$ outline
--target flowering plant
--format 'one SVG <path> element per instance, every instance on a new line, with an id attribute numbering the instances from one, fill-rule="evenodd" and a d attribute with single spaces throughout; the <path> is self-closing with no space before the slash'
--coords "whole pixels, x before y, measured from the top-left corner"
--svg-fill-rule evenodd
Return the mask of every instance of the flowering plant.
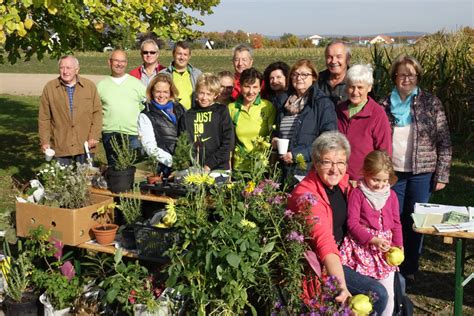
<path id="1" fill-rule="evenodd" d="M 158 308 L 157 298 L 162 294 L 162 287 L 158 286 L 155 278 L 151 276 L 147 268 L 140 265 L 138 261 L 132 262 L 124 263 L 122 259 L 122 253 L 120 249 L 116 251 L 114 259 L 114 273 L 103 280 L 100 285 L 106 292 L 106 298 L 108 305 L 117 302 L 121 304 L 122 311 L 132 313 L 134 304 L 146 304 L 148 312 L 152 312 Z"/>
<path id="2" fill-rule="evenodd" d="M 252 160 L 250 172 L 233 174 L 236 181 L 219 185 L 207 180 L 202 176 L 198 178 L 189 177 L 186 181 L 193 184 L 197 189 L 189 191 L 186 197 L 178 200 L 175 207 L 177 218 L 175 227 L 179 229 L 182 243 L 171 248 L 167 253 L 172 261 L 167 270 L 169 277 L 166 284 L 191 299 L 191 309 L 199 315 L 218 313 L 241 313 L 249 309 L 255 314 L 270 314 L 275 301 L 281 301 L 290 315 L 301 311 L 302 280 L 304 275 L 303 254 L 308 248 L 304 240 L 307 235 L 305 222 L 302 214 L 285 209 L 288 195 L 276 180 L 279 176 L 275 169 L 269 170 L 268 158 L 270 154 L 270 147 L 261 137 L 253 143 L 259 150 L 246 154 Z"/>
<path id="3" fill-rule="evenodd" d="M 50 206 L 69 208 L 80 208 L 89 204 L 90 200 L 90 193 L 88 187 L 88 166 L 80 164 L 65 166 L 56 161 L 53 161 L 41 169 L 37 175 L 45 190 L 44 197 L 40 203 Z"/>
<path id="4" fill-rule="evenodd" d="M 63 252 L 64 243 L 51 237 L 51 230 L 47 230 L 40 226 L 36 229 L 32 230 L 26 241 L 26 251 L 31 257 L 33 262 L 36 261 L 34 272 L 33 270 L 32 279 L 37 288 L 44 290 L 52 306 L 56 309 L 63 309 L 72 306 L 75 298 L 79 296 L 83 288 L 83 281 L 76 273 L 75 268 L 72 263 L 72 252 L 65 254 Z"/>

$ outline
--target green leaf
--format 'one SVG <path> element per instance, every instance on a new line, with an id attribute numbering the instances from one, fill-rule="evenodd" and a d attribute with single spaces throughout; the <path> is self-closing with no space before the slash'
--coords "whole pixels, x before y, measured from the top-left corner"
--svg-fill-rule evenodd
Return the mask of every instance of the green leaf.
<path id="1" fill-rule="evenodd" d="M 106 298 L 107 302 L 109 303 L 113 303 L 117 296 L 119 291 L 115 288 L 111 288 L 111 289 L 107 291 Z"/>
<path id="2" fill-rule="evenodd" d="M 118 249 L 117 249 L 114 256 L 114 260 L 116 264 L 120 262 L 122 259 L 122 249 L 120 248 Z"/>
<path id="3" fill-rule="evenodd" d="M 216 272 L 218 280 L 220 281 L 222 280 L 222 276 L 223 270 L 221 266 L 219 264 L 216 269 Z"/>
<path id="4" fill-rule="evenodd" d="M 275 243 L 276 242 L 271 242 L 267 244 L 266 244 L 264 248 L 262 249 L 262 253 L 267 253 L 272 251 L 274 247 Z"/>
<path id="5" fill-rule="evenodd" d="M 236 268 L 238 267 L 241 260 L 241 257 L 239 256 L 235 253 L 231 252 L 232 253 L 228 253 L 226 257 L 227 262 L 233 267 Z"/>

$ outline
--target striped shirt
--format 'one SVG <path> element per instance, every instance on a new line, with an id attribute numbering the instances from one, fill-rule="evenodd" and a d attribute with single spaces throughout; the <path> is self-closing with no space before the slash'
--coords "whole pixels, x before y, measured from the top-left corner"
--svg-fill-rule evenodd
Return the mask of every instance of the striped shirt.
<path id="1" fill-rule="evenodd" d="M 66 90 L 68 95 L 69 102 L 69 106 L 71 115 L 72 117 L 73 111 L 73 96 L 75 88 L 75 85 L 71 86 L 66 86 Z"/>
<path id="2" fill-rule="evenodd" d="M 291 142 L 292 136 L 294 133 L 296 122 L 299 116 L 299 114 L 294 114 L 296 115 L 285 115 L 282 119 L 280 125 L 280 132 L 281 138 L 286 139 L 290 139 L 290 143 Z"/>

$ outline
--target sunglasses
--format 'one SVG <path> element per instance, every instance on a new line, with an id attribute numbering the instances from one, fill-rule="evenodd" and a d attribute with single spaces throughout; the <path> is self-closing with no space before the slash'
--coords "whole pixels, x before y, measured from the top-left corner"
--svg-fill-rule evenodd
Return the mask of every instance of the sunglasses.
<path id="1" fill-rule="evenodd" d="M 142 51 L 142 55 L 155 55 L 157 52 L 158 51 Z"/>

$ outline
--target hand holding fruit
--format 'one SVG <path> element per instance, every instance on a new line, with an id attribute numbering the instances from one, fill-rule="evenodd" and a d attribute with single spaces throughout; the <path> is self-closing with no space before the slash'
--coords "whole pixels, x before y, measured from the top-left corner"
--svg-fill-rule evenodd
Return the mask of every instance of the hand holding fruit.
<path id="1" fill-rule="evenodd" d="M 387 240 L 381 238 L 375 237 L 374 236 L 370 242 L 370 243 L 376 246 L 380 251 L 385 252 L 389 251 L 390 247 L 390 242 Z"/>

